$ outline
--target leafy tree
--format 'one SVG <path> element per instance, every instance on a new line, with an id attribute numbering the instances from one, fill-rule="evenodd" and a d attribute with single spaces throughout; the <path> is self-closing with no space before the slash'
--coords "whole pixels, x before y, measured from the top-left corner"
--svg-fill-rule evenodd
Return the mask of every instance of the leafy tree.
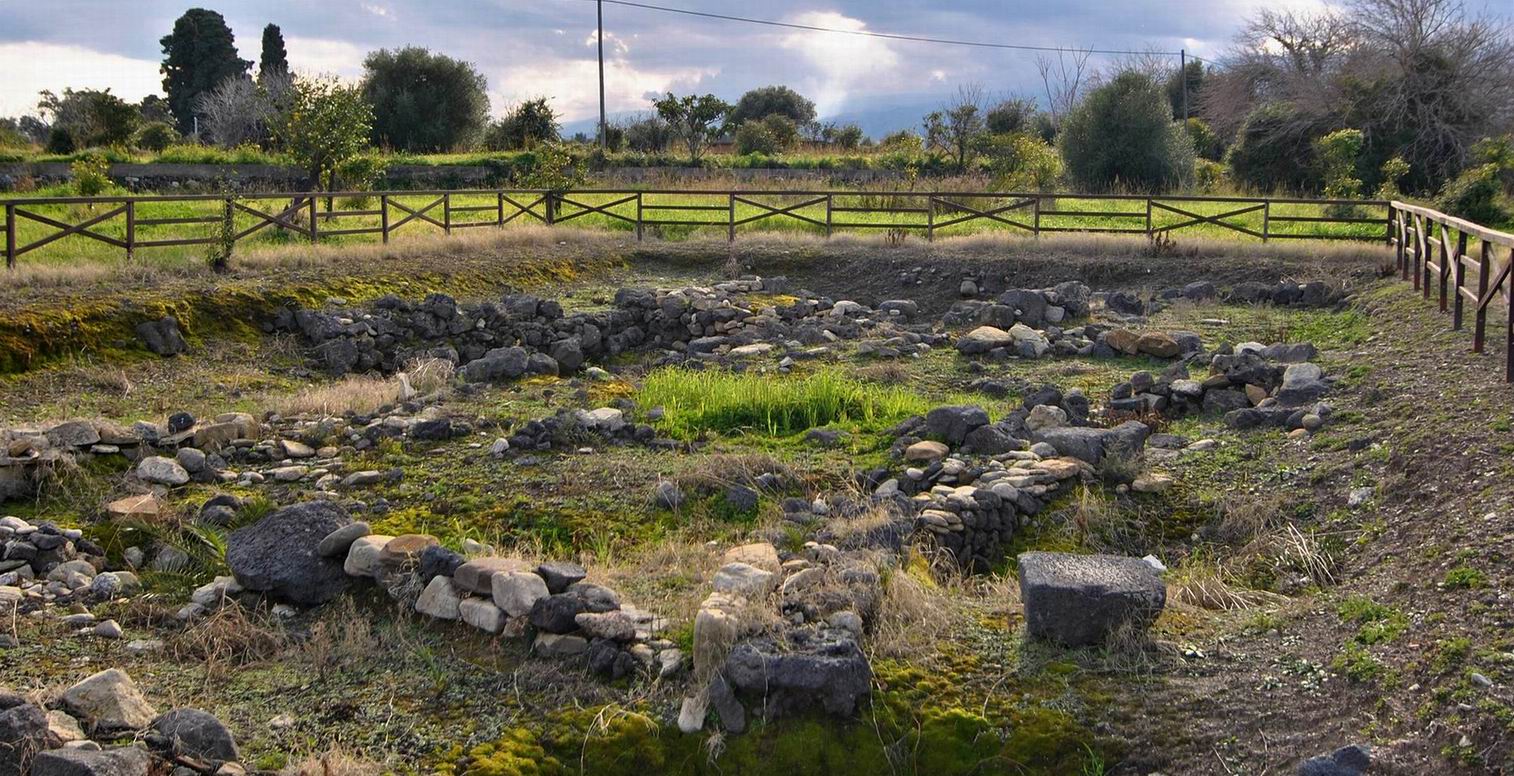
<path id="1" fill-rule="evenodd" d="M 164 57 L 161 70 L 164 76 L 163 85 L 171 112 L 181 133 L 187 134 L 193 130 L 195 102 L 201 94 L 214 88 L 230 77 L 246 74 L 252 63 L 238 57 L 232 33 L 220 13 L 193 7 L 176 21 L 172 32 L 160 40 Z"/>
<path id="2" fill-rule="evenodd" d="M 1172 111 L 1172 118 L 1183 120 L 1184 100 L 1183 86 L 1185 79 L 1187 84 L 1187 106 L 1190 117 L 1197 113 L 1198 99 L 1204 81 L 1205 71 L 1203 64 L 1197 61 L 1191 61 L 1179 70 L 1174 70 L 1166 81 L 1165 88 Z"/>
<path id="3" fill-rule="evenodd" d="M 485 146 L 491 150 L 528 150 L 539 144 L 556 141 L 559 137 L 560 126 L 557 114 L 550 105 L 546 96 L 520 102 L 507 112 L 506 116 L 490 127 L 485 138 Z"/>
<path id="4" fill-rule="evenodd" d="M 727 120 L 727 128 L 736 128 L 749 121 L 762 120 L 773 115 L 784 115 L 796 126 L 802 126 L 816 120 L 816 109 L 814 103 L 787 86 L 775 85 L 753 89 L 743 94 L 731 111 Z"/>
<path id="5" fill-rule="evenodd" d="M 45 148 L 49 153 L 58 154 L 71 154 L 77 149 L 77 144 L 72 134 L 66 127 L 54 126 L 50 128 Z"/>
<path id="6" fill-rule="evenodd" d="M 791 149 L 798 142 L 798 132 L 796 126 L 787 116 L 780 114 L 772 114 L 760 120 L 749 120 L 738 127 L 734 138 L 740 154 L 757 153 L 772 155 Z"/>
<path id="7" fill-rule="evenodd" d="M 671 128 L 673 132 L 686 146 L 691 162 L 697 165 L 708 143 L 719 135 L 721 121 L 730 114 L 732 106 L 709 93 L 701 96 L 689 95 L 679 98 L 670 92 L 653 103 L 659 115 Z"/>
<path id="8" fill-rule="evenodd" d="M 111 94 L 109 90 L 79 90 L 65 89 L 61 97 L 49 91 L 42 91 L 38 109 L 45 115 L 50 116 L 52 127 L 65 129 L 75 146 L 85 147 L 124 146 L 128 144 L 141 122 L 140 115 L 136 107 Z"/>
<path id="9" fill-rule="evenodd" d="M 854 123 L 850 123 L 835 128 L 827 142 L 840 149 L 850 151 L 860 147 L 864 139 L 864 133 L 861 127 Z"/>
<path id="10" fill-rule="evenodd" d="M 1181 125 L 1171 120 L 1170 107 L 1161 89 L 1150 76 L 1127 70 L 1094 90 L 1064 118 L 1058 140 L 1069 176 L 1075 184 L 1092 190 L 1123 186 L 1149 191 L 1165 190 L 1191 181 L 1194 171 L 1194 150 Z"/>
<path id="11" fill-rule="evenodd" d="M 980 86 L 960 86 L 956 98 L 942 108 L 927 115 L 924 120 L 925 140 L 926 146 L 950 157 L 956 169 L 960 171 L 966 170 L 986 130 L 986 123 L 981 106 L 982 98 Z"/>
<path id="12" fill-rule="evenodd" d="M 1445 213 L 1482 224 L 1495 224 L 1507 219 L 1507 213 L 1499 206 L 1498 199 L 1501 187 L 1498 178 L 1499 171 L 1496 164 L 1488 163 L 1468 168 L 1445 185 L 1435 201 L 1435 206 Z"/>
<path id="13" fill-rule="evenodd" d="M 392 51 L 380 50 L 369 54 L 364 63 L 365 70 L 362 91 L 374 108 L 373 140 L 376 144 L 410 152 L 438 152 L 469 146 L 477 141 L 487 125 L 489 106 L 486 80 L 473 64 L 413 46 Z"/>
<path id="14" fill-rule="evenodd" d="M 1338 199 L 1353 198 L 1360 194 L 1362 183 L 1356 174 L 1356 165 L 1364 143 L 1362 131 L 1354 129 L 1342 129 L 1320 137 L 1314 143 L 1316 157 L 1321 165 L 1324 182 L 1324 193 L 1327 198 Z"/>
<path id="15" fill-rule="evenodd" d="M 167 101 L 158 95 L 150 94 L 143 98 L 137 107 L 144 122 L 173 122 L 173 117 Z"/>
<path id="16" fill-rule="evenodd" d="M 295 81 L 288 112 L 280 117 L 273 134 L 283 149 L 308 173 L 311 184 L 316 190 L 331 190 L 337 184 L 337 172 L 342 166 L 365 150 L 373 121 L 372 107 L 364 100 L 360 88 L 343 85 L 331 78 L 300 78 Z"/>
<path id="17" fill-rule="evenodd" d="M 1380 199 L 1392 200 L 1400 198 L 1402 194 L 1397 183 L 1410 172 L 1410 164 L 1401 157 L 1393 157 L 1383 164 L 1380 173 L 1381 182 L 1376 197 Z"/>
<path id="18" fill-rule="evenodd" d="M 272 74 L 287 74 L 289 70 L 286 47 L 280 28 L 275 24 L 270 23 L 263 29 L 259 62 L 258 79 L 260 81 Z"/>
<path id="19" fill-rule="evenodd" d="M 643 153 L 661 154 L 670 147 L 674 139 L 673 131 L 669 124 L 657 115 L 647 115 L 627 123 L 625 130 L 625 144 L 630 150 Z"/>

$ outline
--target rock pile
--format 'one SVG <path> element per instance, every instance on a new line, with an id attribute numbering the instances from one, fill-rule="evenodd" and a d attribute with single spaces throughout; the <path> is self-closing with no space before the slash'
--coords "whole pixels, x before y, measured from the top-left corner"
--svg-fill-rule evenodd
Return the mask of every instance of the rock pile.
<path id="1" fill-rule="evenodd" d="M 176 708 L 160 715 L 128 674 L 120 669 L 105 669 L 86 678 L 39 706 L 16 694 L 0 690 L 0 776 L 60 776 L 78 774 L 121 776 L 147 776 L 151 773 L 186 773 L 222 776 L 239 776 L 248 772 L 237 762 L 240 755 L 234 736 L 215 716 L 195 708 Z M 119 741 L 134 738 L 139 742 L 118 746 Z"/>
<path id="2" fill-rule="evenodd" d="M 412 357 L 440 357 L 459 366 L 461 374 L 472 383 L 508 380 L 531 374 L 575 373 L 588 363 L 641 347 L 668 350 L 678 359 L 741 359 L 768 354 L 779 343 L 790 356 L 802 356 L 805 348 L 843 340 L 868 339 L 866 351 L 874 355 L 910 355 L 941 340 L 926 327 L 909 325 L 919 314 L 918 304 L 907 300 L 884 302 L 876 310 L 798 290 L 790 303 L 761 308 L 743 300 L 743 294 L 788 294 L 785 278 L 753 278 L 674 290 L 618 289 L 610 311 L 566 314 L 561 304 L 526 294 L 509 294 L 497 302 L 461 305 L 446 295 L 434 294 L 417 305 L 391 296 L 378 300 L 371 311 L 324 312 L 306 309 L 282 309 L 268 325 L 268 330 L 299 333 L 311 346 L 313 359 L 331 375 L 377 370 L 392 373 Z"/>
<path id="3" fill-rule="evenodd" d="M 137 575 L 129 571 L 106 571 L 105 551 L 88 540 L 76 529 L 61 529 L 51 523 L 35 525 L 14 516 L 0 517 L 0 608 L 0 617 L 40 610 L 50 606 L 87 605 L 131 594 L 141 587 Z M 61 619 L 81 632 L 115 638 L 122 636 L 120 626 L 112 621 L 97 622 L 87 610 L 77 612 L 62 610 Z M 11 636 L 0 634 L 0 647 Z"/>

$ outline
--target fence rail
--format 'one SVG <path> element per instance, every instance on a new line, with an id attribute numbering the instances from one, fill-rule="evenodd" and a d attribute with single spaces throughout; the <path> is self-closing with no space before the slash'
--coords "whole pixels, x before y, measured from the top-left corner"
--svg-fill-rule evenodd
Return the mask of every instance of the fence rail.
<path id="1" fill-rule="evenodd" d="M 551 225 L 596 219 L 603 225 L 633 231 L 640 240 L 649 228 L 721 228 L 732 241 L 740 228 L 780 225 L 833 235 L 837 230 L 885 230 L 933 239 L 944 230 L 983 227 L 1027 234 L 1079 232 L 1160 236 L 1198 229 L 1261 240 L 1286 239 L 1391 240 L 1392 209 L 1386 201 L 1190 196 L 1099 195 L 1028 192 L 930 192 L 902 191 L 638 189 L 585 189 L 566 191 L 516 189 L 242 194 L 234 196 L 193 194 L 90 197 L 16 198 L 3 200 L 6 267 L 15 268 L 20 257 L 63 239 L 91 241 L 122 250 L 129 260 L 141 249 L 217 244 L 227 236 L 214 234 L 218 224 L 232 223 L 232 243 L 250 239 L 270 229 L 317 243 L 326 238 L 365 235 L 388 241 L 398 230 L 450 233 L 458 229 L 504 227 L 518 221 Z"/>
<path id="2" fill-rule="evenodd" d="M 1471 303 L 1474 321 L 1473 351 L 1481 354 L 1485 347 L 1488 309 L 1494 301 L 1501 298 L 1505 304 L 1506 381 L 1514 383 L 1514 281 L 1510 277 L 1514 262 L 1514 234 L 1497 231 L 1424 207 L 1393 201 L 1390 206 L 1390 242 L 1395 248 L 1397 263 L 1403 281 L 1411 280 L 1426 300 L 1430 299 L 1432 286 L 1438 286 L 1439 310 L 1444 313 L 1450 308 L 1454 330 L 1462 330 L 1467 304 Z"/>

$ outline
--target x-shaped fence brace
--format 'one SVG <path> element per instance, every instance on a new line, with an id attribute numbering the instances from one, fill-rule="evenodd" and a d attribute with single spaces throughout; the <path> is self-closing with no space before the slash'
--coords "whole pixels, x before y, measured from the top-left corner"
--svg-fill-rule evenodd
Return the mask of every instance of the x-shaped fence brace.
<path id="1" fill-rule="evenodd" d="M 633 194 L 599 205 L 584 203 L 561 195 L 556 198 L 558 202 L 580 208 L 578 211 L 556 217 L 555 221 L 561 223 L 592 213 L 599 213 L 628 223 L 637 224 L 637 219 L 613 212 L 609 208 L 637 201 L 639 194 Z"/>
<path id="2" fill-rule="evenodd" d="M 430 203 L 417 209 L 412 208 L 394 199 L 389 199 L 389 205 L 409 214 L 396 223 L 390 225 L 388 230 L 392 232 L 405 224 L 418 219 L 443 229 L 447 228 L 444 223 L 425 214 L 446 202 L 447 196 L 441 196 Z"/>
<path id="3" fill-rule="evenodd" d="M 989 209 L 980 209 L 946 198 L 931 197 L 929 201 L 933 204 L 941 204 L 969 212 L 967 215 L 935 222 L 931 225 L 937 229 L 955 225 L 979 219 L 986 219 L 1034 232 L 1034 227 L 999 215 L 1037 203 L 1036 199 L 1030 198 L 1017 201 L 1007 205 Z"/>
<path id="4" fill-rule="evenodd" d="M 1150 203 L 1153 208 L 1164 210 L 1189 218 L 1190 220 L 1151 229 L 1151 233 L 1169 232 L 1186 227 L 1208 223 L 1262 239 L 1266 239 L 1262 233 L 1222 220 L 1264 210 L 1267 204 L 1259 204 L 1241 208 L 1210 216 L 1196 213 L 1159 202 L 1151 198 Z"/>
<path id="5" fill-rule="evenodd" d="M 77 224 L 69 224 L 17 207 L 13 210 L 16 216 L 22 217 L 54 227 L 61 230 L 29 244 L 17 248 L 14 255 L 18 256 L 51 243 L 68 235 L 77 234 L 123 248 L 128 247 L 125 241 L 92 230 L 88 228 L 127 212 L 125 204 Z"/>
<path id="6" fill-rule="evenodd" d="M 818 197 L 787 206 L 780 206 L 770 205 L 740 196 L 735 196 L 733 201 L 761 208 L 763 212 L 735 221 L 733 225 L 742 225 L 777 216 L 787 216 L 816 226 L 825 227 L 826 222 L 795 212 L 801 209 L 827 203 L 828 197 L 824 196 Z"/>
<path id="7" fill-rule="evenodd" d="M 545 194 L 526 204 L 522 204 L 510 196 L 501 194 L 500 198 L 501 202 L 510 204 L 515 210 L 510 216 L 501 219 L 500 225 L 508 224 L 520 216 L 525 215 L 532 217 L 543 223 L 548 223 L 545 215 L 536 212 L 535 208 L 546 202 Z"/>
<path id="8" fill-rule="evenodd" d="M 312 228 L 303 227 L 290 219 L 307 206 L 308 200 L 302 198 L 296 200 L 283 210 L 275 214 L 262 211 L 234 201 L 230 202 L 234 208 L 259 218 L 259 222 L 238 233 L 235 239 L 240 240 L 270 226 L 278 226 L 308 237 L 312 235 Z"/>

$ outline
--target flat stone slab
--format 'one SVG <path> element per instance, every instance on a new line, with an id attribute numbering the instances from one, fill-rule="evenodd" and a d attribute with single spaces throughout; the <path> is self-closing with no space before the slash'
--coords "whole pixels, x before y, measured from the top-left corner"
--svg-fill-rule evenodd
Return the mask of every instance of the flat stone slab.
<path id="1" fill-rule="evenodd" d="M 1136 628 L 1143 631 L 1152 624 L 1165 606 L 1165 584 L 1152 567 L 1140 558 L 1109 555 L 1079 555 L 1063 553 L 1029 552 L 1018 556 L 1019 580 L 1028 636 L 1072 647 L 1103 645 L 1111 634 L 1122 628 Z"/>

